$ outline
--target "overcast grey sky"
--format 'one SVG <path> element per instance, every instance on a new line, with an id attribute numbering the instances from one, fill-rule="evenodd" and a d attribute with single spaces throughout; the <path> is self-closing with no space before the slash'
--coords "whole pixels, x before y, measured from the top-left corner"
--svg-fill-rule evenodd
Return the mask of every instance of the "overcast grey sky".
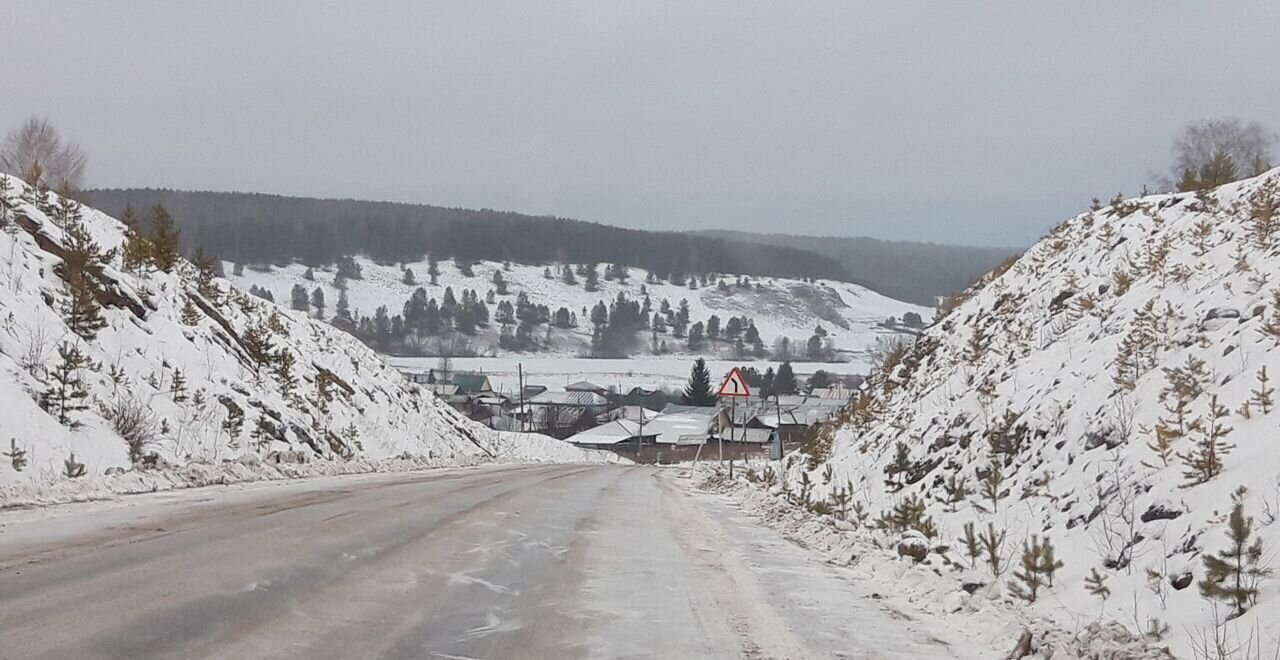
<path id="1" fill-rule="evenodd" d="M 1090 196 L 1135 191 L 1169 160 L 1169 140 L 1188 119 L 1229 115 L 1280 125 L 1280 2 L 985 2 L 431 2 L 323 4 L 316 2 L 0 2 L 0 57 L 5 73 L 0 93 L 0 125 L 6 132 L 29 114 L 46 115 L 90 150 L 90 184 L 249 191 L 418 202 L 548 213 L 640 228 L 721 228 L 997 245 L 1028 244 L 1059 219 L 1082 210 Z"/>

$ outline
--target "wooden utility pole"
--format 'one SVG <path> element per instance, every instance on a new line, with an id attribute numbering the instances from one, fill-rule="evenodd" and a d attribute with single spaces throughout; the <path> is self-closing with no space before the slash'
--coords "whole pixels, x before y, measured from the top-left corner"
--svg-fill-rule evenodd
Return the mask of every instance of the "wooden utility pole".
<path id="1" fill-rule="evenodd" d="M 521 419 L 521 433 L 528 433 L 527 424 L 527 420 L 529 413 L 525 409 L 523 393 L 524 391 L 523 378 L 522 363 L 518 363 L 518 384 L 519 392 L 518 396 Z"/>

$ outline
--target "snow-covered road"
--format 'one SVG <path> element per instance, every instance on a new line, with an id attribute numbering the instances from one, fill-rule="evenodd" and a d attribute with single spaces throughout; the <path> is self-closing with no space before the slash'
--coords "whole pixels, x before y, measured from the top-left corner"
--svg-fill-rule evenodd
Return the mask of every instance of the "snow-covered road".
<path id="1" fill-rule="evenodd" d="M 974 658 L 954 624 L 890 608 L 845 570 L 831 566 L 759 525 L 716 496 L 688 493 L 678 470 L 612 466 L 522 466 L 443 471 L 424 475 L 372 475 L 128 497 L 117 501 L 0 513 L 0 658 Z"/>

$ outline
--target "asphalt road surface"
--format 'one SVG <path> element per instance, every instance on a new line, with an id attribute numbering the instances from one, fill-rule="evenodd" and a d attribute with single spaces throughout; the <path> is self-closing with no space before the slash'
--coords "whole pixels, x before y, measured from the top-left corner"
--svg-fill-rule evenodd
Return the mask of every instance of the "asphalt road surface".
<path id="1" fill-rule="evenodd" d="M 885 610 L 846 576 L 709 495 L 689 495 L 677 470 L 614 466 L 520 466 L 318 480 L 129 497 L 113 502 L 0 513 L 0 658 L 486 658 L 880 658 L 962 657 L 929 622 Z"/>

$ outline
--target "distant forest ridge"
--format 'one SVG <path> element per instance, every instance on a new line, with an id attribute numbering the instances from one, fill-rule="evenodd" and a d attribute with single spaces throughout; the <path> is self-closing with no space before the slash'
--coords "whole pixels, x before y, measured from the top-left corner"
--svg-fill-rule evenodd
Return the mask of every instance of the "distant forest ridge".
<path id="1" fill-rule="evenodd" d="M 692 232 L 696 236 L 762 244 L 809 251 L 837 261 L 848 274 L 850 279 L 887 296 L 916 304 L 933 306 L 936 297 L 962 290 L 1001 263 L 1024 252 L 1023 248 L 976 247 L 917 242 L 887 241 L 863 237 L 800 236 L 783 234 L 759 234 L 734 231 L 708 230 Z"/>
<path id="2" fill-rule="evenodd" d="M 578 220 L 490 210 L 472 210 L 403 203 L 293 197 L 267 194 L 183 191 L 159 189 L 101 189 L 87 191 L 88 203 L 117 216 L 128 204 L 140 211 L 159 203 L 167 207 L 182 232 L 183 249 L 201 248 L 224 259 L 244 263 L 283 264 L 296 260 L 309 265 L 331 264 L 341 257 L 358 254 L 386 263 L 422 260 L 428 253 L 440 259 L 507 261 L 524 264 L 608 262 L 643 268 L 660 276 L 712 272 L 786 278 L 818 278 L 853 282 L 847 270 L 835 259 L 801 249 L 684 233 L 627 229 Z"/>

